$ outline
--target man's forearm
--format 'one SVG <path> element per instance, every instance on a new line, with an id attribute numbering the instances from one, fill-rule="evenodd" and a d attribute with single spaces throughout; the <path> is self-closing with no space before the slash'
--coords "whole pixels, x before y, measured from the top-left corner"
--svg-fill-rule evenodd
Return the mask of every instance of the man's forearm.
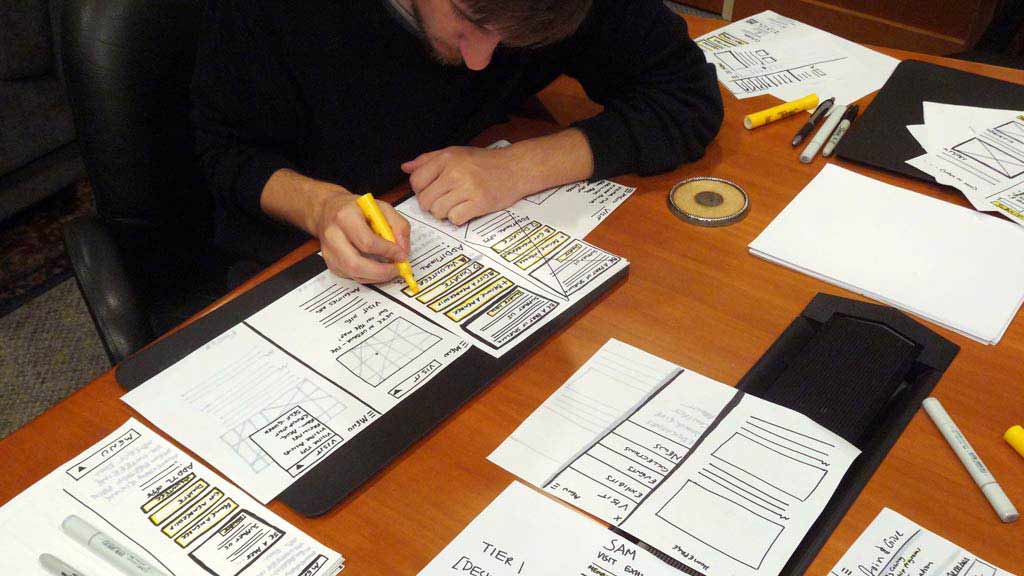
<path id="1" fill-rule="evenodd" d="M 321 212 L 327 200 L 339 196 L 352 195 L 349 191 L 340 186 L 311 178 L 289 169 L 282 169 L 275 172 L 264 186 L 260 199 L 260 205 L 263 212 L 272 217 L 302 229 L 314 236 L 318 235 L 318 223 L 321 219 Z"/>
<path id="2" fill-rule="evenodd" d="M 523 140 L 505 148 L 520 175 L 515 185 L 517 199 L 553 187 L 590 178 L 594 169 L 594 160 L 587 137 L 579 129 L 571 128 L 551 135 Z"/>

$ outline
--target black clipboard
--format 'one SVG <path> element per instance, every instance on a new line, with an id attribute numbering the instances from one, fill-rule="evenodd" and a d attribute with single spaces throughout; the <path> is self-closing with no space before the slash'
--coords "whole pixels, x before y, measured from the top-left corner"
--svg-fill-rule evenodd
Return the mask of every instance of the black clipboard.
<path id="1" fill-rule="evenodd" d="M 912 178 L 934 183 L 933 177 L 909 165 L 905 161 L 926 153 L 905 126 L 923 123 L 922 103 L 926 101 L 986 108 L 1017 110 L 1024 108 L 1024 86 L 920 61 L 908 60 L 900 63 L 872 102 L 839 143 L 835 152 L 840 158 L 899 173 Z"/>
<path id="2" fill-rule="evenodd" d="M 317 464 L 315 468 L 300 477 L 276 498 L 303 516 L 314 517 L 328 512 L 456 410 L 570 321 L 628 275 L 628 265 L 595 287 L 585 296 L 498 359 L 477 348 L 470 349 L 431 380 L 430 385 L 419 388 Z M 317 254 L 312 254 L 200 319 L 122 362 L 116 369 L 116 378 L 123 388 L 130 390 L 140 385 L 266 306 L 326 269 L 323 259 Z"/>

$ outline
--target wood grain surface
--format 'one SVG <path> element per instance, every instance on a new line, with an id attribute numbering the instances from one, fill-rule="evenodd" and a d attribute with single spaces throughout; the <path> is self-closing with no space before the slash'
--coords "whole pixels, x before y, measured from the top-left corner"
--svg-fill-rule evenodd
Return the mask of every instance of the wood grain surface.
<path id="1" fill-rule="evenodd" d="M 739 101 L 724 92 L 726 116 L 721 132 L 703 159 L 666 174 L 644 178 L 629 176 L 616 179 L 639 190 L 588 237 L 588 241 L 632 261 L 629 277 L 326 516 L 305 520 L 275 501 L 271 509 L 347 557 L 346 575 L 414 575 L 514 478 L 486 460 L 487 455 L 609 338 L 617 338 L 722 382 L 734 385 L 818 291 L 854 298 L 861 297 L 749 255 L 747 245 L 822 168 L 824 159 L 802 165 L 788 142 L 804 118 L 793 117 L 751 132 L 742 128 L 742 115 L 775 103 L 768 96 Z M 807 573 L 824 576 L 883 506 L 893 509 L 1009 571 L 1024 576 L 1024 521 L 1003 526 L 928 417 L 919 411 Z M 1018 507 L 1024 510 L 1024 460 L 1000 438 L 1010 425 L 1024 422 L 1024 322 L 1016 319 L 998 346 L 986 346 L 929 323 L 924 323 L 963 348 L 934 391 Z M 134 413 L 118 399 L 122 393 L 111 370 L 0 443 L 0 505 L 116 428 Z M 738 182 L 751 196 L 750 214 L 738 224 L 721 228 L 699 228 L 678 220 L 667 211 L 666 196 L 673 183 L 697 175 L 710 175 Z M 561 78 L 541 94 L 541 100 L 562 125 L 595 112 L 574 81 Z M 958 192 L 839 161 L 840 166 L 965 207 L 967 202 Z M 536 120 L 518 119 L 489 129 L 476 141 L 482 145 L 502 137 L 515 140 L 555 130 L 559 126 Z M 917 58 L 1022 83 L 1022 72 L 885 49 L 897 58 Z M 316 250 L 312 241 L 235 291 L 241 292 Z M 722 22 L 688 17 L 692 37 L 705 33 Z M 396 190 L 384 198 L 393 200 L 406 190 Z"/>

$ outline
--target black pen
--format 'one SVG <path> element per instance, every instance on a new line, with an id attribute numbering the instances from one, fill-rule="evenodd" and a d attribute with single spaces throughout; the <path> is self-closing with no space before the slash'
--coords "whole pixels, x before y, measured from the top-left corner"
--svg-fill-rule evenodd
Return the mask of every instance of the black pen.
<path id="1" fill-rule="evenodd" d="M 841 139 L 847 131 L 857 115 L 858 111 L 858 106 L 854 104 L 848 107 L 839 124 L 827 142 L 822 152 L 822 157 L 830 157 Z"/>
<path id="2" fill-rule="evenodd" d="M 831 108 L 835 102 L 835 98 L 831 97 L 821 102 L 811 115 L 809 119 L 801 129 L 797 132 L 790 144 L 794 147 L 798 146 L 802 141 L 813 129 L 816 125 L 825 115 Z"/>

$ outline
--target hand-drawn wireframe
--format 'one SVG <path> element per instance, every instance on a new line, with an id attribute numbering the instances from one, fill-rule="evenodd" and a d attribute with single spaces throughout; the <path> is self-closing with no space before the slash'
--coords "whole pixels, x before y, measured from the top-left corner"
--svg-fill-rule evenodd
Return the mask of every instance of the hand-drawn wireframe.
<path id="1" fill-rule="evenodd" d="M 1020 120 L 1012 120 L 993 128 L 993 130 L 1003 137 L 1008 138 L 1020 144 L 1024 145 L 1024 121 Z"/>
<path id="2" fill-rule="evenodd" d="M 515 286 L 471 317 L 462 326 L 466 332 L 493 348 L 498 349 L 513 341 L 522 333 L 543 322 L 545 317 L 557 308 L 557 304 L 552 300 L 534 293 L 519 286 Z"/>
<path id="3" fill-rule="evenodd" d="M 274 464 L 260 448 L 251 440 L 251 434 L 267 425 L 295 406 L 300 406 L 320 421 L 326 421 L 342 413 L 347 407 L 342 401 L 324 391 L 308 379 L 288 374 L 281 378 L 294 378 L 286 389 L 252 415 L 239 422 L 220 438 L 227 445 L 257 474 Z"/>
<path id="4" fill-rule="evenodd" d="M 728 32 L 705 37 L 696 41 L 697 44 L 703 51 L 716 50 L 724 48 L 744 45 L 748 44 L 748 42 Z"/>
<path id="5" fill-rule="evenodd" d="M 755 570 L 759 569 L 774 545 L 785 531 L 791 516 L 790 508 L 804 502 L 821 486 L 830 469 L 829 450 L 836 447 L 825 441 L 755 416 L 749 416 L 737 431 L 712 448 L 710 461 L 702 467 L 656 512 L 655 516 L 713 549 Z M 715 523 L 695 522 L 693 516 L 699 511 L 700 517 L 715 517 Z M 743 533 L 745 538 L 735 538 L 736 533 Z"/>
<path id="6" fill-rule="evenodd" d="M 727 71 L 745 70 L 746 69 L 767 66 L 777 63 L 777 60 L 771 53 L 764 49 L 755 49 L 751 52 L 732 50 L 725 50 L 713 53 L 719 66 Z"/>
<path id="7" fill-rule="evenodd" d="M 523 198 L 524 201 L 537 205 L 542 205 L 556 193 L 564 187 L 557 187 L 544 190 Z"/>
<path id="8" fill-rule="evenodd" d="M 771 548 L 785 529 L 783 525 L 770 519 L 745 503 L 691 480 L 687 480 L 673 498 L 657 511 L 657 516 L 677 529 L 716 550 L 754 569 L 758 569 Z M 694 522 L 691 516 L 694 510 L 700 510 L 703 518 L 715 520 Z"/>
<path id="9" fill-rule="evenodd" d="M 621 258 L 579 240 L 573 240 L 556 253 L 544 259 L 543 264 L 530 272 L 529 276 L 565 298 L 583 289 L 619 262 Z"/>
<path id="10" fill-rule="evenodd" d="M 300 406 L 296 405 L 263 428 L 249 435 L 253 442 L 261 449 L 283 470 L 293 477 L 298 476 L 324 458 L 343 442 L 343 438 L 323 422 L 317 419 Z"/>
<path id="11" fill-rule="evenodd" d="M 223 527 L 212 534 L 190 553 L 189 557 L 208 573 L 217 576 L 238 576 L 285 537 L 286 532 L 264 520 L 248 510 L 242 508 Z"/>
<path id="12" fill-rule="evenodd" d="M 735 84 L 745 93 L 752 93 L 771 89 L 777 87 L 825 77 L 828 73 L 817 66 L 845 59 L 845 56 L 806 64 L 783 70 L 778 70 L 750 76 L 734 80 Z"/>
<path id="13" fill-rule="evenodd" d="M 994 141 L 975 137 L 957 144 L 952 149 L 978 165 L 1005 178 L 1016 178 L 1024 174 L 1024 159 L 1011 152 L 999 146 Z M 1007 131 L 1005 123 L 1000 127 Z M 1024 126 L 1020 129 L 1024 134 Z"/>
<path id="14" fill-rule="evenodd" d="M 402 318 L 396 318 L 390 322 L 377 332 L 356 346 L 337 357 L 337 361 L 370 386 L 376 387 L 403 368 L 440 341 L 441 337 Z"/>
<path id="15" fill-rule="evenodd" d="M 964 576 L 995 576 L 997 569 L 992 565 L 976 557 L 971 563 L 967 570 L 963 572 Z"/>

